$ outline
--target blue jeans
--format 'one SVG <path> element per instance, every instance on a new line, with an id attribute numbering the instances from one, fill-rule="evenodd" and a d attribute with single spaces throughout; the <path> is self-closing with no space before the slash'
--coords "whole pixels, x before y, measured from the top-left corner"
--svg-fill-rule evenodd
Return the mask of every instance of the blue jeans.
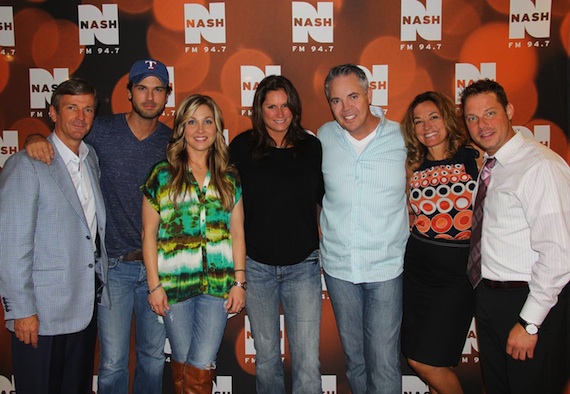
<path id="1" fill-rule="evenodd" d="M 280 346 L 280 304 L 283 310 L 286 330 L 292 362 L 293 394 L 309 393 L 313 394 L 322 393 L 319 356 L 319 347 L 322 295 L 318 251 L 314 251 L 307 259 L 298 264 L 286 266 L 272 266 L 257 262 L 248 257 L 246 261 L 248 289 L 246 296 L 246 306 L 256 350 L 256 385 L 258 394 L 282 394 L 286 393 Z"/>
<path id="2" fill-rule="evenodd" d="M 402 379 L 400 367 L 400 330 L 402 315 L 402 275 L 394 279 L 383 282 L 378 282 L 354 284 L 350 282 L 334 278 L 325 273 L 325 279 L 335 315 L 336 321 L 347 363 L 347 377 L 353 394 L 391 393 L 396 394 L 402 394 Z"/>
<path id="3" fill-rule="evenodd" d="M 98 307 L 98 329 L 101 348 L 98 375 L 98 394 L 128 394 L 129 378 L 129 351 L 131 332 L 131 322 L 134 310 L 135 322 L 136 362 L 133 389 L 133 394 L 154 394 L 162 392 L 162 380 L 165 357 L 164 353 L 165 335 L 164 325 L 158 320 L 158 316 L 151 311 L 147 299 L 147 292 L 148 288 L 145 268 L 142 261 L 122 261 L 111 257 L 109 261 L 108 279 L 111 298 L 111 308 Z"/>
<path id="4" fill-rule="evenodd" d="M 216 369 L 216 357 L 221 344 L 228 316 L 224 307 L 225 299 L 204 294 L 170 305 L 164 320 L 167 334 L 172 350 L 172 357 L 176 362 L 189 364 L 200 369 Z"/>

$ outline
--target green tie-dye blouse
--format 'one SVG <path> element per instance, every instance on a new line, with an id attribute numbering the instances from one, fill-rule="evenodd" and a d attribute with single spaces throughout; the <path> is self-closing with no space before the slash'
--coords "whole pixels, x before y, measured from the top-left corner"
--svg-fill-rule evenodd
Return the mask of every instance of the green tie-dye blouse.
<path id="1" fill-rule="evenodd" d="M 209 183 L 211 175 L 208 171 L 202 191 L 192 175 L 192 184 L 182 200 L 175 207 L 169 195 L 168 184 L 171 178 L 166 160 L 154 166 L 141 190 L 160 215 L 160 221 L 157 238 L 158 248 L 158 269 L 159 279 L 166 292 L 170 304 L 176 303 L 197 295 L 206 294 L 226 299 L 234 281 L 234 267 L 232 255 L 232 242 L 230 232 L 230 219 L 231 213 L 223 209 L 217 191 Z M 236 203 L 241 197 L 242 191 L 240 183 L 233 174 L 227 174 L 234 186 Z"/>

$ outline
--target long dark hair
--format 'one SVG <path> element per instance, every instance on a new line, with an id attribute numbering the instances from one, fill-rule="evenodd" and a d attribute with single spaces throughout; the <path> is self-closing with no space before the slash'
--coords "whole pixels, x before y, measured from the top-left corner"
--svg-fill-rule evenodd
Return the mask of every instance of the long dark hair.
<path id="1" fill-rule="evenodd" d="M 265 78 L 259 83 L 254 97 L 252 119 L 253 129 L 251 145 L 252 157 L 255 159 L 261 159 L 269 155 L 270 148 L 275 147 L 275 142 L 268 134 L 263 117 L 263 104 L 269 92 L 281 90 L 286 94 L 288 107 L 292 114 L 292 121 L 284 137 L 284 142 L 286 146 L 293 146 L 298 154 L 303 148 L 303 142 L 309 138 L 309 135 L 301 125 L 301 121 L 302 109 L 299 94 L 291 82 L 286 77 L 282 76 L 273 75 Z"/>

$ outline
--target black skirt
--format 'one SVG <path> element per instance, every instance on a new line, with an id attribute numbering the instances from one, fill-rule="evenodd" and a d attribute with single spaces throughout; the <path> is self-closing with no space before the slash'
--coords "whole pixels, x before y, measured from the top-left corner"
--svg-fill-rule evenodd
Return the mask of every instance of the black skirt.
<path id="1" fill-rule="evenodd" d="M 411 233 L 406 248 L 404 271 L 402 339 L 402 352 L 408 358 L 429 365 L 443 367 L 454 366 L 458 364 L 474 312 L 475 293 L 466 275 L 466 268 L 469 250 L 469 242 L 460 242 L 423 239 L 418 235 Z"/>

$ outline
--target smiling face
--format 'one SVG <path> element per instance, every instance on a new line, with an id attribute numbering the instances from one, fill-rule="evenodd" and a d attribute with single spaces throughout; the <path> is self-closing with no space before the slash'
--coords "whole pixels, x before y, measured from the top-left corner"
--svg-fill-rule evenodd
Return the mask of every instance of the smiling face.
<path id="1" fill-rule="evenodd" d="M 190 157 L 194 154 L 207 152 L 214 143 L 216 139 L 216 126 L 213 112 L 208 105 L 199 105 L 193 115 L 189 118 L 184 127 L 184 136 L 186 143 L 186 148 Z"/>
<path id="2" fill-rule="evenodd" d="M 432 150 L 444 151 L 447 149 L 448 141 L 448 135 L 442 115 L 434 102 L 430 101 L 424 101 L 416 106 L 413 111 L 413 123 L 416 136 L 420 142 L 429 149 Z"/>
<path id="3" fill-rule="evenodd" d="M 50 116 L 55 125 L 55 132 L 62 142 L 74 152 L 78 154 L 78 148 L 83 138 L 87 135 L 91 128 L 94 120 L 95 112 L 95 102 L 94 95 L 90 94 L 81 94 L 75 95 L 63 94 L 59 102 L 59 108 L 57 111 L 52 105 L 50 108 Z"/>
<path id="4" fill-rule="evenodd" d="M 164 110 L 168 97 L 167 89 L 163 86 L 161 81 L 156 77 L 152 76 L 148 76 L 136 84 L 134 84 L 128 92 L 128 96 L 131 101 L 133 111 L 141 117 L 145 119 L 154 119 L 161 115 Z"/>
<path id="5" fill-rule="evenodd" d="M 367 91 L 363 88 L 357 76 L 353 74 L 337 76 L 329 82 L 329 103 L 334 116 L 337 122 L 355 138 L 360 140 L 364 138 L 372 132 L 376 127 L 378 123 L 378 119 L 371 114 L 369 109 L 372 94 L 370 89 Z"/>
<path id="6" fill-rule="evenodd" d="M 511 122 L 514 112 L 512 104 L 507 104 L 506 108 L 498 101 L 495 93 L 482 93 L 467 97 L 463 110 L 467 127 L 472 138 L 480 147 L 486 151 L 489 156 L 493 156 L 506 142 L 515 135 Z"/>
<path id="7" fill-rule="evenodd" d="M 284 90 L 280 89 L 267 92 L 264 102 L 262 103 L 263 119 L 268 134 L 276 141 L 281 140 L 290 127 L 293 117 L 291 110 L 289 109 L 287 96 Z"/>

